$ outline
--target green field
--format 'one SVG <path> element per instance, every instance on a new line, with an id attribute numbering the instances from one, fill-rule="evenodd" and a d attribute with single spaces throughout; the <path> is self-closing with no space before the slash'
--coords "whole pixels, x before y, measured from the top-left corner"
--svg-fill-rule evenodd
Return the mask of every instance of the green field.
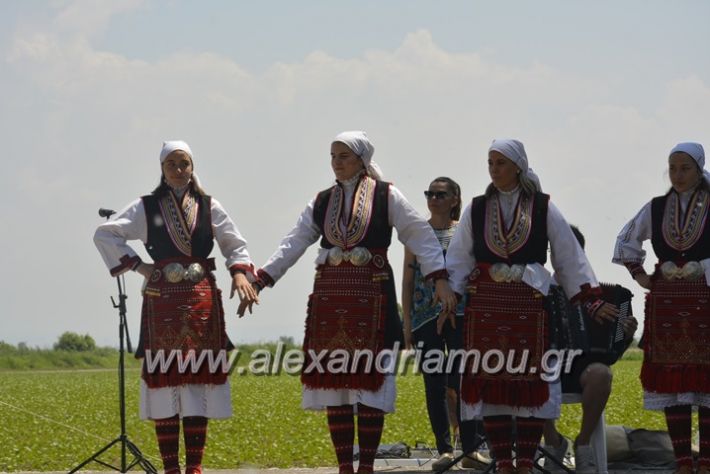
<path id="1" fill-rule="evenodd" d="M 0 372 L 0 465 L 0 471 L 35 470 L 67 470 L 91 454 L 118 434 L 117 394 L 114 370 L 94 371 L 18 371 Z M 232 376 L 233 419 L 211 422 L 205 464 L 208 468 L 312 466 L 326 466 L 335 464 L 324 415 L 320 413 L 305 412 L 300 409 L 300 384 L 297 376 Z M 419 440 L 434 446 L 425 409 L 422 377 L 409 375 L 399 377 L 397 412 L 386 419 L 383 443 L 403 441 L 412 446 Z M 664 429 L 663 416 L 642 410 L 641 388 L 638 379 L 640 360 L 622 360 L 614 366 L 614 388 L 607 412 L 607 423 L 655 429 Z M 160 467 L 152 423 L 138 420 L 138 370 L 132 369 L 127 374 L 128 435 Z M 564 406 L 559 428 L 566 435 L 573 436 L 578 427 L 580 412 L 578 405 Z M 104 458 L 109 461 L 117 459 L 117 451 Z"/>

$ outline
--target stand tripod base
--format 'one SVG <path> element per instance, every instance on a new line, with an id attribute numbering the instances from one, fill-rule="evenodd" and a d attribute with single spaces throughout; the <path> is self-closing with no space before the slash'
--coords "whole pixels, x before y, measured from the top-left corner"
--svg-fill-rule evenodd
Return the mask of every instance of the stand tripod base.
<path id="1" fill-rule="evenodd" d="M 138 465 L 148 474 L 157 474 L 157 470 L 148 459 L 146 459 L 137 446 L 130 441 L 125 435 L 122 435 L 112 441 L 80 464 L 69 471 L 69 474 L 73 474 L 92 461 L 102 465 L 108 468 L 122 473 L 126 473 L 134 467 Z M 121 467 L 117 467 L 102 461 L 99 457 L 112 447 L 120 442 L 121 445 Z M 127 464 L 126 461 L 126 454 L 127 450 L 133 456 L 133 460 Z"/>
<path id="2" fill-rule="evenodd" d="M 127 297 L 124 290 L 125 284 L 122 275 L 116 275 L 118 290 L 118 304 L 111 298 L 114 308 L 119 310 L 119 350 L 118 373 L 120 428 L 120 435 L 83 462 L 69 471 L 70 474 L 74 473 L 92 461 L 110 469 L 124 473 L 138 465 L 148 474 L 157 474 L 157 470 L 144 456 L 135 444 L 130 441 L 126 435 L 125 385 L 125 346 L 123 342 L 127 342 L 128 352 L 132 351 L 126 316 L 126 301 Z M 98 458 L 116 444 L 119 444 L 121 452 L 121 467 L 114 466 Z M 133 460 L 127 463 L 127 453 L 133 455 Z M 107 219 L 110 214 L 106 214 Z"/>

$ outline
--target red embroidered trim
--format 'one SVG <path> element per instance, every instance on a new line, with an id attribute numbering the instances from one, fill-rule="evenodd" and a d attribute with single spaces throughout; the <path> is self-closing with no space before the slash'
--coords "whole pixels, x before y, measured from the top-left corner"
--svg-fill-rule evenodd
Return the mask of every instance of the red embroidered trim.
<path id="1" fill-rule="evenodd" d="M 584 303 L 585 310 L 590 317 L 594 318 L 596 312 L 604 305 L 605 301 L 601 299 L 597 299 L 592 301 L 591 300 Z"/>
<path id="2" fill-rule="evenodd" d="M 252 274 L 256 279 L 256 276 L 253 264 L 234 264 L 228 268 L 232 277 L 238 272 L 245 274 Z"/>
<path id="3" fill-rule="evenodd" d="M 602 296 L 603 293 L 600 287 L 591 287 L 590 283 L 586 283 L 580 286 L 580 291 L 569 300 L 572 304 L 584 302 L 593 302 Z"/>
<path id="4" fill-rule="evenodd" d="M 263 287 L 273 287 L 275 283 L 274 279 L 265 271 L 263 269 L 259 269 L 256 273 L 257 277 L 257 283 Z"/>
<path id="5" fill-rule="evenodd" d="M 124 256 L 120 258 L 120 265 L 116 266 L 109 271 L 112 276 L 117 276 L 129 270 L 134 269 L 143 261 L 137 256 L 129 257 L 128 255 L 124 255 Z"/>
<path id="6" fill-rule="evenodd" d="M 642 274 L 647 274 L 642 264 L 638 262 L 624 262 L 624 264 L 627 269 L 633 278 L 637 275 Z"/>

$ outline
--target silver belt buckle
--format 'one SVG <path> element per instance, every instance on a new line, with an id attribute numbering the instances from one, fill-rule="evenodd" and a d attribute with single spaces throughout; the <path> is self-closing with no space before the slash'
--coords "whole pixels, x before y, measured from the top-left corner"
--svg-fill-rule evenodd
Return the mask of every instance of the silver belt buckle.
<path id="1" fill-rule="evenodd" d="M 196 262 L 191 264 L 186 268 L 181 264 L 176 262 L 174 262 L 167 265 L 163 268 L 163 273 L 167 281 L 171 283 L 178 283 L 184 280 L 188 280 L 194 283 L 201 281 L 204 277 L 206 273 L 204 268 L 201 264 Z"/>
<path id="2" fill-rule="evenodd" d="M 327 260 L 330 265 L 336 266 L 340 265 L 343 261 L 351 263 L 356 266 L 363 266 L 368 264 L 372 258 L 371 252 L 366 247 L 356 247 L 350 250 L 345 251 L 338 247 L 334 247 L 328 250 Z"/>
<path id="3" fill-rule="evenodd" d="M 677 279 L 682 280 L 697 280 L 704 274 L 704 270 L 701 264 L 696 261 L 688 261 L 682 268 L 677 266 L 674 262 L 666 261 L 661 265 L 660 270 L 662 275 L 665 280 L 673 280 Z"/>
<path id="4" fill-rule="evenodd" d="M 196 283 L 202 280 L 205 276 L 205 270 L 203 266 L 199 263 L 196 262 L 189 265 L 185 273 L 186 278 L 192 282 Z"/>
<path id="5" fill-rule="evenodd" d="M 163 270 L 164 275 L 166 280 L 171 283 L 179 283 L 184 279 L 185 275 L 185 269 L 180 263 L 174 262 L 165 266 Z"/>
<path id="6" fill-rule="evenodd" d="M 489 274 L 492 280 L 499 283 L 503 282 L 507 283 L 514 282 L 521 282 L 523 276 L 525 267 L 523 265 L 515 264 L 510 266 L 504 263 L 495 263 L 489 269 Z"/>
<path id="7" fill-rule="evenodd" d="M 328 263 L 333 266 L 338 266 L 343 260 L 343 252 L 341 248 L 337 247 L 334 247 L 328 250 L 327 259 Z"/>
<path id="8" fill-rule="evenodd" d="M 368 264 L 372 258 L 372 254 L 367 248 L 361 247 L 354 247 L 350 252 L 350 261 L 353 265 L 358 266 L 363 266 Z"/>

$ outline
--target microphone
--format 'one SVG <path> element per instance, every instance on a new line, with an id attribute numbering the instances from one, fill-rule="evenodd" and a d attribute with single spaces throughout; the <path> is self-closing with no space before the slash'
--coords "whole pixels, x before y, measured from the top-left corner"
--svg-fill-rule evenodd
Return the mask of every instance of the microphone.
<path id="1" fill-rule="evenodd" d="M 101 217 L 108 218 L 114 214 L 117 213 L 113 210 L 104 208 L 100 208 L 98 211 L 99 216 Z"/>

